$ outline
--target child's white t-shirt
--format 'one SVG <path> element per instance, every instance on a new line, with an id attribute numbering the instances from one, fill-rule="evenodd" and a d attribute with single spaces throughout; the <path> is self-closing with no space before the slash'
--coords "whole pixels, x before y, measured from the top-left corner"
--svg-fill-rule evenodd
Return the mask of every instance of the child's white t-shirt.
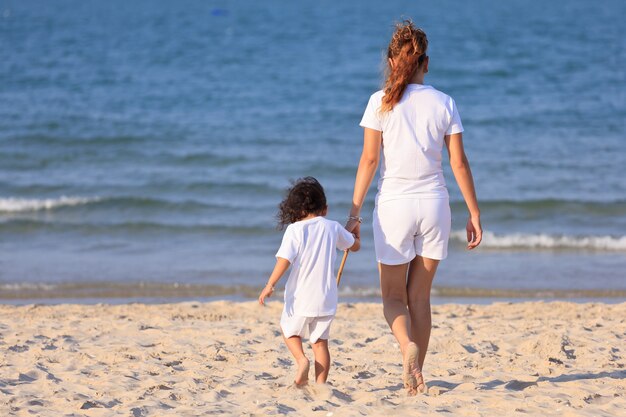
<path id="1" fill-rule="evenodd" d="M 402 98 L 390 112 L 380 113 L 384 93 L 381 89 L 371 96 L 359 126 L 382 131 L 382 154 L 378 186 L 379 194 L 388 196 L 414 194 L 419 194 L 419 197 L 446 198 L 448 194 L 441 165 L 444 136 L 463 132 L 463 127 L 454 100 L 449 96 L 428 85 L 408 84 Z"/>
<path id="2" fill-rule="evenodd" d="M 291 264 L 291 270 L 285 288 L 285 310 L 291 315 L 296 315 L 308 317 L 316 317 L 334 315 L 337 307 L 337 288 L 334 270 L 337 249 L 345 250 L 351 247 L 355 241 L 355 237 L 336 221 L 329 220 L 321 216 L 299 221 L 289 225 L 285 231 L 281 245 L 275 257 L 287 259 Z"/>

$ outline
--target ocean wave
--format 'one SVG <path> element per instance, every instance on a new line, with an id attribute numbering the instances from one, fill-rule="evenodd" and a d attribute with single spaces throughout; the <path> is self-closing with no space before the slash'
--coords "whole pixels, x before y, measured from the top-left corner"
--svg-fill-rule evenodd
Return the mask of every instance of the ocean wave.
<path id="1" fill-rule="evenodd" d="M 63 221 L 53 221 L 34 219 L 11 219 L 4 221 L 0 221 L 0 231 L 6 233 L 19 233 L 39 231 L 56 232 L 70 232 L 90 234 L 168 234 L 226 234 L 232 236 L 236 235 L 260 237 L 277 234 L 272 224 L 250 222 L 249 224 L 225 224 L 218 221 L 211 223 L 171 223 L 144 221 L 100 222 L 79 223 Z"/>
<path id="2" fill-rule="evenodd" d="M 78 206 L 88 206 L 92 208 L 112 209 L 156 210 L 181 211 L 200 210 L 238 210 L 247 209 L 242 205 L 228 201 L 209 202 L 198 199 L 190 199 L 174 200 L 158 198 L 134 196 L 120 196 L 98 197 L 64 197 L 45 199 L 0 198 L 0 213 L 24 213 Z M 275 206 L 275 202 L 260 202 L 258 206 L 266 208 Z"/>
<path id="3" fill-rule="evenodd" d="M 608 215 L 620 215 L 624 213 L 626 209 L 626 200 L 619 199 L 605 200 L 585 200 L 563 199 L 536 199 L 502 200 L 496 199 L 494 200 L 481 200 L 481 206 L 485 211 L 494 212 L 508 212 L 517 215 L 524 213 L 534 214 L 541 213 L 564 213 L 605 216 Z M 452 209 L 461 210 L 465 209 L 465 203 L 461 200 L 451 200 Z"/>
<path id="4" fill-rule="evenodd" d="M 50 210 L 61 207 L 75 206 L 88 204 L 94 202 L 100 201 L 102 199 L 98 197 L 72 197 L 62 196 L 57 198 L 43 199 L 4 198 L 0 198 L 0 213 L 9 213 L 32 212 L 37 211 Z"/>
<path id="5" fill-rule="evenodd" d="M 626 251 L 626 236 L 617 237 L 609 236 L 585 236 L 538 234 L 532 234 L 516 233 L 500 235 L 488 231 L 483 233 L 483 240 L 480 246 L 484 248 L 493 249 L 519 249 L 542 250 L 581 250 L 604 251 Z M 466 242 L 466 231 L 459 230 L 452 233 L 453 240 L 461 242 Z"/>
<path id="6" fill-rule="evenodd" d="M 35 134 L 33 135 L 17 135 L 12 138 L 15 143 L 30 145 L 42 145 L 55 146 L 65 148 L 69 146 L 81 146 L 100 147 L 110 145 L 126 145 L 134 143 L 145 143 L 150 141 L 154 142 L 156 135 L 114 135 L 108 136 L 96 135 L 76 136 L 58 135 L 60 136 Z M 156 139 L 161 139 L 157 135 Z"/>

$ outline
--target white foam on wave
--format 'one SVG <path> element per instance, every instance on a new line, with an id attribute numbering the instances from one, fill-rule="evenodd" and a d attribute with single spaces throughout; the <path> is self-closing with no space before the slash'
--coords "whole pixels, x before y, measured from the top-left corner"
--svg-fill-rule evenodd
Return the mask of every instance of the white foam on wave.
<path id="1" fill-rule="evenodd" d="M 0 285 L 0 290 L 7 291 L 12 291 L 14 292 L 26 290 L 39 290 L 48 291 L 53 290 L 57 288 L 57 286 L 52 284 L 38 283 L 5 283 Z"/>
<path id="2" fill-rule="evenodd" d="M 623 251 L 626 251 L 626 236 L 617 237 L 609 236 L 583 236 L 517 233 L 511 234 L 497 235 L 491 232 L 485 231 L 483 234 L 483 240 L 480 246 L 485 248 L 494 249 L 506 249 L 565 250 Z M 454 231 L 451 237 L 457 241 L 466 242 L 466 231 Z"/>
<path id="3" fill-rule="evenodd" d="M 51 210 L 55 208 L 82 205 L 101 200 L 96 197 L 91 198 L 81 197 L 72 197 L 62 196 L 58 198 L 48 199 L 33 199 L 11 198 L 0 198 L 0 213 L 11 213 L 28 212 L 46 210 Z"/>

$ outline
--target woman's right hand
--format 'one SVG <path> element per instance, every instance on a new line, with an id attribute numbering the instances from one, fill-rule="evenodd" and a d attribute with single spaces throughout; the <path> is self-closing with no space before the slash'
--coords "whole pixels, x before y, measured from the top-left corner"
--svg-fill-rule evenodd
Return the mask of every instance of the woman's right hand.
<path id="1" fill-rule="evenodd" d="M 470 250 L 475 248 L 481 243 L 482 237 L 482 228 L 479 216 L 470 216 L 467 223 L 466 227 L 468 246 L 466 247 Z"/>

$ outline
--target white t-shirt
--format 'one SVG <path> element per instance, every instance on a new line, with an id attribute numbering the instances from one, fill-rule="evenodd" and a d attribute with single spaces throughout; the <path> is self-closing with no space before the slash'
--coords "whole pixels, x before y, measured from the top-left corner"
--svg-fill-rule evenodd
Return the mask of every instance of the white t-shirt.
<path id="1" fill-rule="evenodd" d="M 334 315 L 337 307 L 337 287 L 334 275 L 334 267 L 337 249 L 345 250 L 351 247 L 355 240 L 354 236 L 336 221 L 328 220 L 320 215 L 311 219 L 299 221 L 289 225 L 285 231 L 281 245 L 275 257 L 287 259 L 291 264 L 291 270 L 285 288 L 285 310 L 291 315 L 296 315 L 308 317 L 316 317 Z"/>
<path id="2" fill-rule="evenodd" d="M 380 109 L 384 93 L 381 89 L 371 96 L 359 126 L 382 131 L 382 154 L 378 187 L 379 197 L 387 196 L 391 197 L 418 194 L 422 198 L 447 198 L 448 194 L 441 165 L 444 136 L 464 132 L 454 99 L 428 85 L 409 84 L 400 100 L 390 112 L 380 113 Z"/>

